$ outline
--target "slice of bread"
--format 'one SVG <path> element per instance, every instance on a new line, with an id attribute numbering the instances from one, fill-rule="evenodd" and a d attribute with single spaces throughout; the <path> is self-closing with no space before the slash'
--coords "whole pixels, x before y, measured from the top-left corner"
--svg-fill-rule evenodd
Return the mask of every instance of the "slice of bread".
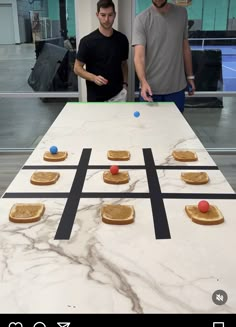
<path id="1" fill-rule="evenodd" d="M 185 208 L 185 210 L 188 216 L 191 218 L 194 223 L 205 225 L 214 225 L 219 224 L 224 222 L 224 218 L 217 206 L 211 205 L 210 206 L 208 211 L 204 213 L 199 211 L 198 206 L 196 205 L 186 205 Z"/>
<path id="2" fill-rule="evenodd" d="M 60 151 L 55 154 L 53 154 L 48 151 L 47 150 L 44 154 L 43 160 L 44 159 L 46 161 L 50 161 L 54 162 L 59 161 L 63 161 L 67 158 L 68 154 L 66 151 Z"/>
<path id="3" fill-rule="evenodd" d="M 42 216 L 45 210 L 45 205 L 41 203 L 16 203 L 18 204 L 14 204 L 10 211 L 9 215 L 9 219 L 11 222 L 18 223 L 30 223 L 38 221 Z"/>
<path id="4" fill-rule="evenodd" d="M 56 172 L 34 172 L 31 177 L 30 182 L 35 185 L 49 185 L 54 184 L 56 183 L 60 176 L 60 174 Z"/>
<path id="5" fill-rule="evenodd" d="M 105 183 L 112 184 L 125 184 L 129 182 L 129 173 L 127 171 L 119 172 L 118 173 L 113 175 L 110 171 L 105 171 L 103 174 L 103 179 Z"/>
<path id="6" fill-rule="evenodd" d="M 130 152 L 125 150 L 116 151 L 114 150 L 110 150 L 107 152 L 107 156 L 109 160 L 124 161 L 128 161 L 130 158 Z"/>
<path id="7" fill-rule="evenodd" d="M 197 185 L 204 184 L 208 183 L 209 179 L 208 174 L 205 172 L 182 172 L 181 175 L 181 179 L 186 182 L 186 183 L 191 184 Z"/>
<path id="8" fill-rule="evenodd" d="M 130 224 L 134 222 L 134 215 L 135 217 L 134 207 L 130 205 L 112 205 L 106 204 L 108 205 L 103 205 L 101 210 L 102 220 L 104 223 L 111 224 L 121 225 Z"/>
<path id="9" fill-rule="evenodd" d="M 187 151 L 178 150 L 174 150 L 172 153 L 173 156 L 175 160 L 180 161 L 186 162 L 191 161 L 197 161 L 198 159 L 196 152 L 185 150 Z"/>

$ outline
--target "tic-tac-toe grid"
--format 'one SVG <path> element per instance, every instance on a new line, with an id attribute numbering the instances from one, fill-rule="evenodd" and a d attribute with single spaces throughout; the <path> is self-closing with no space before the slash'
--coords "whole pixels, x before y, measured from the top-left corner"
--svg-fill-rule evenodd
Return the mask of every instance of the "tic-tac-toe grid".
<path id="1" fill-rule="evenodd" d="M 111 167 L 107 165 L 89 165 L 92 149 L 83 149 L 78 166 L 50 166 L 50 169 L 59 169 L 63 170 L 75 169 L 75 175 L 71 187 L 70 192 L 64 193 L 57 192 L 57 193 L 50 192 L 42 193 L 38 192 L 30 193 L 5 193 L 4 198 L 65 198 L 67 199 L 58 228 L 55 235 L 55 240 L 69 240 L 79 204 L 81 198 L 103 198 L 122 199 L 126 198 L 133 199 L 150 199 L 151 205 L 156 239 L 170 239 L 171 235 L 164 203 L 163 199 L 194 199 L 198 200 L 203 199 L 236 199 L 236 194 L 232 193 L 201 193 L 197 192 L 199 186 L 195 186 L 195 193 L 184 193 L 162 192 L 158 175 L 156 170 L 162 170 L 166 171 L 171 170 L 218 170 L 218 166 L 159 166 L 155 164 L 152 152 L 152 149 L 143 149 L 144 165 L 132 165 L 126 164 L 120 165 L 120 169 L 129 170 L 140 170 L 145 171 L 147 178 L 148 192 L 118 192 L 112 191 L 113 186 L 110 186 L 110 192 L 84 192 L 83 189 L 88 169 L 93 170 L 106 170 Z M 48 169 L 48 166 L 26 166 L 22 168 L 26 170 L 41 169 Z M 100 183 L 104 183 L 101 178 Z"/>

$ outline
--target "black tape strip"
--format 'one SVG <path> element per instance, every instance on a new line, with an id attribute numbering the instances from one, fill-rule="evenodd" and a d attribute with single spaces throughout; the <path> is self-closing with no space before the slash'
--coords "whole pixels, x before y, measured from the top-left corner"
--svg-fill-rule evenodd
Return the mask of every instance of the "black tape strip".
<path id="1" fill-rule="evenodd" d="M 217 193 L 211 194 L 213 193 L 162 193 L 162 199 L 202 199 L 235 200 L 236 198 L 236 194 L 232 193 L 227 194 Z M 84 199 L 95 199 L 102 198 L 106 199 L 110 198 L 119 199 L 149 199 L 150 197 L 149 193 L 100 193 L 90 192 L 92 193 L 83 192 L 80 197 Z M 70 193 L 5 193 L 3 198 L 8 199 L 66 199 L 69 197 Z"/>
<path id="2" fill-rule="evenodd" d="M 155 165 L 154 160 L 151 149 L 143 149 L 144 161 L 145 161 L 148 183 L 149 187 L 152 210 L 153 214 L 154 224 L 156 239 L 170 239 L 171 237 L 167 217 L 163 200 L 161 193 L 161 190 L 157 174 Z"/>
<path id="3" fill-rule="evenodd" d="M 73 183 L 71 189 L 70 194 L 66 203 L 59 225 L 54 240 L 69 240 L 72 229 L 74 222 L 77 210 L 80 200 L 85 179 L 88 165 L 91 153 L 91 149 L 84 149 L 82 153 L 81 157 Z"/>
<path id="4" fill-rule="evenodd" d="M 88 193 L 84 192 L 81 194 L 81 198 L 119 198 L 124 198 L 141 199 L 150 198 L 150 197 L 149 193 L 112 193 Z"/>
<path id="5" fill-rule="evenodd" d="M 92 170 L 99 169 L 107 169 L 109 170 L 111 166 L 113 166 L 114 165 L 119 167 L 119 169 L 123 169 L 138 170 L 145 170 L 145 166 L 143 165 L 118 165 L 115 163 L 114 163 L 110 165 L 91 165 L 87 168 Z"/>
<path id="6" fill-rule="evenodd" d="M 156 166 L 156 169 L 169 170 L 219 170 L 218 166 L 184 166 L 180 165 L 182 166 Z"/>
<path id="7" fill-rule="evenodd" d="M 68 198 L 69 194 L 70 193 L 5 193 L 3 197 L 4 198 L 47 198 L 49 199 L 54 198 Z"/>
<path id="8" fill-rule="evenodd" d="M 42 165 L 43 166 L 37 165 L 38 166 L 34 165 L 36 166 L 25 166 L 21 169 L 26 170 L 47 170 L 58 169 L 63 170 L 76 169 L 79 167 L 75 165 L 66 165 L 68 166 L 63 165 L 59 166 L 61 165 L 55 165 L 49 166 L 51 165 L 46 166 Z"/>
<path id="9" fill-rule="evenodd" d="M 216 166 L 170 166 L 158 165 L 154 167 L 158 170 L 218 170 L 220 169 Z M 145 170 L 145 166 L 143 165 L 118 165 L 120 169 L 124 169 Z M 110 169 L 111 165 L 92 165 L 87 168 L 89 169 Z M 115 163 L 112 165 L 116 165 Z"/>
<path id="10" fill-rule="evenodd" d="M 128 198 L 141 199 L 150 198 L 150 197 L 149 193 L 98 193 L 92 192 L 90 193 L 82 192 L 80 198 Z M 6 194 L 2 197 L 5 198 L 47 198 L 45 199 L 68 198 L 70 195 L 70 193 L 4 193 Z"/>
<path id="11" fill-rule="evenodd" d="M 236 199 L 236 195 L 235 193 L 223 194 L 218 193 L 220 194 L 214 193 L 216 194 L 202 193 L 162 193 L 162 197 L 165 199 L 223 199 L 232 200 Z"/>
<path id="12" fill-rule="evenodd" d="M 76 169 L 79 167 L 74 165 L 61 166 L 57 165 L 49 166 L 42 165 L 44 166 L 36 165 L 38 166 L 25 166 L 21 169 L 28 170 L 47 170 L 58 169 L 63 170 Z M 145 166 L 143 165 L 118 165 L 120 169 L 142 170 L 145 170 Z M 116 165 L 118 164 L 114 163 L 110 165 L 91 165 L 86 169 L 97 170 L 101 169 L 105 169 L 109 170 L 112 165 Z"/>
<path id="13" fill-rule="evenodd" d="M 164 166 L 162 165 L 158 166 L 158 165 L 154 167 L 158 170 L 218 170 L 220 169 L 216 166 Z M 62 166 L 56 165 L 51 165 L 53 166 L 47 165 L 48 166 L 42 165 L 43 166 L 38 165 L 35 165 L 31 166 L 25 166 L 21 169 L 26 170 L 53 170 L 51 169 L 66 170 L 76 169 L 79 167 L 75 165 L 66 165 L 68 166 L 60 165 Z M 146 170 L 144 165 L 118 165 L 120 169 L 142 170 Z M 88 166 L 88 169 L 95 170 L 103 169 L 107 169 L 109 170 L 112 165 L 116 165 L 116 163 L 114 163 L 110 165 L 92 165 Z"/>
<path id="14" fill-rule="evenodd" d="M 236 199 L 236 194 L 224 194 L 218 193 L 220 194 L 198 193 L 162 193 L 162 198 L 165 199 L 224 199 L 232 200 Z M 81 198 L 124 198 L 141 199 L 150 198 L 150 194 L 148 193 L 99 193 L 92 192 L 90 193 L 86 192 L 81 193 Z M 49 199 L 64 198 L 68 198 L 71 193 L 5 193 L 3 198 L 39 198 L 37 199 L 44 198 Z"/>

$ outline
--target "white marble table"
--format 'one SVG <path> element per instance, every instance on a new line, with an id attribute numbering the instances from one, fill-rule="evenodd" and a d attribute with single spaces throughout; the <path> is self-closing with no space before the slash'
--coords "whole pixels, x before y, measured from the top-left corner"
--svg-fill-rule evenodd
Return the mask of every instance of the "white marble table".
<path id="1" fill-rule="evenodd" d="M 235 193 L 186 121 L 173 104 L 158 104 L 132 103 L 126 104 L 92 103 L 88 104 L 68 103 L 60 114 L 0 200 L 0 275 L 0 313 L 7 313 L 166 313 L 236 313 L 236 261 L 235 257 L 236 239 L 236 201 Z M 103 183 L 102 174 L 105 168 L 115 163 L 107 159 L 106 154 L 109 149 L 123 149 L 131 151 L 131 159 L 127 162 L 118 162 L 118 165 L 129 165 L 130 184 L 116 186 Z M 188 204 L 197 204 L 202 198 L 219 207 L 225 218 L 223 225 L 205 226 L 194 224 L 187 216 L 183 207 Z M 101 221 L 100 208 L 103 203 L 113 203 L 130 204 L 134 206 L 136 215 L 134 224 L 123 226 L 106 225 Z M 43 202 L 47 208 L 41 221 L 33 224 L 16 224 L 9 221 L 8 216 L 11 206 L 19 202 Z M 29 184 L 32 172 L 43 169 L 58 171 L 62 175 L 56 184 L 49 186 L 37 186 Z M 180 180 L 180 172 L 195 169 L 207 171 L 210 177 L 210 184 L 195 186 L 186 184 Z M 182 163 L 174 161 L 171 155 L 173 149 L 186 149 L 197 151 L 199 161 L 191 163 Z M 43 161 L 43 153 L 55 144 L 59 150 L 68 150 L 68 157 L 65 162 L 54 163 Z M 228 302 L 220 307 L 212 302 L 212 293 L 219 289 L 228 292 Z M 162 217 L 158 210 L 159 206 L 167 216 L 164 228 L 159 225 Z M 133 113 L 138 110 L 141 114 L 139 118 L 134 118 Z M 144 167 L 150 166 L 149 173 Z M 159 192 L 154 188 L 159 185 Z"/>

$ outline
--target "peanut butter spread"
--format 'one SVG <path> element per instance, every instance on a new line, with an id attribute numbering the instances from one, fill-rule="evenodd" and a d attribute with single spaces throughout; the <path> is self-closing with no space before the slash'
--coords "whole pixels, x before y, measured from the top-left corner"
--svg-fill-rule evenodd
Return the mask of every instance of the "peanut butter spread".
<path id="1" fill-rule="evenodd" d="M 188 183 L 196 184 L 207 183 L 209 179 L 207 173 L 203 172 L 188 172 L 184 173 L 181 173 L 181 176 L 184 181 Z"/>
<path id="2" fill-rule="evenodd" d="M 11 211 L 11 216 L 14 218 L 26 218 L 33 217 L 37 216 L 41 211 L 42 213 L 42 205 L 16 205 Z"/>
<path id="3" fill-rule="evenodd" d="M 132 214 L 132 207 L 123 205 L 107 205 L 102 208 L 102 215 L 114 220 L 120 220 L 129 218 Z"/>
<path id="4" fill-rule="evenodd" d="M 61 151 L 60 151 L 55 154 L 53 154 L 48 151 L 46 152 L 45 153 L 45 157 L 56 159 L 60 158 L 65 156 L 65 152 Z"/>
<path id="5" fill-rule="evenodd" d="M 114 150 L 109 150 L 107 154 L 108 159 L 113 160 L 129 160 L 130 158 L 130 152 L 125 150 L 116 151 Z"/>
<path id="6" fill-rule="evenodd" d="M 50 181 L 58 177 L 58 173 L 52 172 L 35 172 L 32 177 L 33 179 L 38 181 L 45 182 Z"/>
<path id="7" fill-rule="evenodd" d="M 186 160 L 195 159 L 196 157 L 195 153 L 191 151 L 173 151 L 173 153 L 174 157 L 180 159 L 184 160 L 184 159 Z"/>
<path id="8" fill-rule="evenodd" d="M 118 173 L 113 175 L 110 171 L 107 171 L 103 173 L 103 178 L 104 182 L 111 184 L 124 184 L 129 182 L 129 175 L 127 171 L 121 172 Z"/>
<path id="9" fill-rule="evenodd" d="M 191 206 L 191 215 L 195 218 L 200 218 L 209 219 L 214 219 L 218 217 L 219 215 L 219 213 L 215 207 L 210 205 L 209 209 L 206 213 L 200 212 L 197 206 Z"/>

